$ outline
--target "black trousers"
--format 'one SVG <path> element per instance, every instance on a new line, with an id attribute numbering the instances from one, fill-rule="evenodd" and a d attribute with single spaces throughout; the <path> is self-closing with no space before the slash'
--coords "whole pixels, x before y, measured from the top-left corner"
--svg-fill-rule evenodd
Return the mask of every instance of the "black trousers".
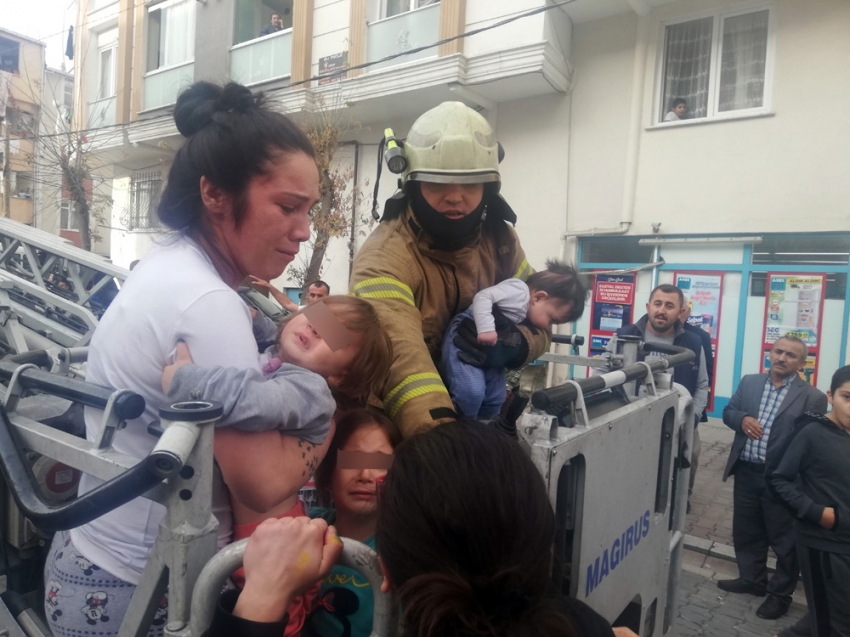
<path id="1" fill-rule="evenodd" d="M 768 493 L 764 477 L 764 466 L 739 460 L 734 468 L 733 517 L 733 541 L 740 577 L 752 583 L 765 587 L 768 593 L 779 597 L 789 603 L 798 581 L 799 566 L 795 544 L 792 515 Z M 769 546 L 777 556 L 777 570 L 769 581 L 766 563 Z"/>
<path id="2" fill-rule="evenodd" d="M 840 554 L 817 550 L 799 544 L 798 546 L 806 595 L 813 632 L 818 637 L 850 637 L 850 569 L 850 554 Z"/>

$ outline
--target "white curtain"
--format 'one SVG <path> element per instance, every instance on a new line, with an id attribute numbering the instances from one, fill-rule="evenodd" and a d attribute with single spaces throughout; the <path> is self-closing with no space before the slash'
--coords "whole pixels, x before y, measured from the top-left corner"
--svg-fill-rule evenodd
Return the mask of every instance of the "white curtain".
<path id="1" fill-rule="evenodd" d="M 719 83 L 719 112 L 761 107 L 763 103 L 769 10 L 724 19 L 722 53 Z"/>
<path id="2" fill-rule="evenodd" d="M 686 118 L 696 118 L 705 117 L 707 113 L 711 55 L 712 34 L 714 17 L 702 19 L 671 25 L 666 28 L 663 101 L 660 120 L 671 107 L 674 100 L 678 98 L 685 98 L 687 105 Z"/>
<path id="3" fill-rule="evenodd" d="M 195 0 L 186 0 L 162 10 L 161 66 L 170 66 L 194 59 L 195 29 Z"/>

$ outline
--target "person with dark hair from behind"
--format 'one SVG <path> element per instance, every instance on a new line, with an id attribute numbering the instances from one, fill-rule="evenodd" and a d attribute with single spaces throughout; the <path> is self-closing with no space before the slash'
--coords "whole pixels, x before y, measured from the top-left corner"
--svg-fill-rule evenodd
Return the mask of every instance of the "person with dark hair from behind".
<path id="1" fill-rule="evenodd" d="M 185 341 L 197 364 L 208 368 L 223 364 L 262 376 L 249 311 L 236 289 L 249 273 L 271 280 L 278 277 L 310 236 L 310 211 L 319 198 L 319 178 L 314 149 L 305 134 L 287 117 L 263 106 L 263 99 L 242 85 L 197 82 L 180 93 L 173 113 L 177 129 L 186 139 L 174 157 L 158 208 L 159 219 L 172 233 L 145 254 L 101 319 L 90 342 L 87 372 L 88 381 L 105 386 L 129 388 L 145 398 L 145 413 L 114 434 L 115 451 L 140 460 L 147 456 L 158 440 L 147 432 L 162 405 L 170 404 L 161 386 L 162 370 L 175 359 L 178 341 Z M 93 621 L 78 610 L 90 603 L 85 597 L 93 591 L 104 594 L 96 632 L 104 637 L 117 634 L 135 587 L 139 582 L 166 512 L 163 506 L 141 496 L 87 524 L 55 535 L 45 570 L 46 584 L 63 592 L 47 602 L 49 623 L 54 635 L 70 635 L 91 631 Z M 232 521 L 228 491 L 255 510 L 263 511 L 284 499 L 313 459 L 302 452 L 302 445 L 318 446 L 326 439 L 335 405 L 325 380 L 306 370 L 296 370 L 305 394 L 312 396 L 288 422 L 279 409 L 239 423 L 226 413 L 215 433 L 216 470 L 213 477 L 213 512 L 219 520 L 218 543 L 221 548 L 230 540 Z M 268 469 L 273 475 L 256 486 L 242 481 L 244 470 L 266 452 L 288 460 Z M 88 441 L 94 441 L 101 430 L 102 411 L 87 406 L 85 414 Z M 80 495 L 98 488 L 103 480 L 85 474 L 80 481 Z M 272 382 L 262 388 L 276 395 L 281 389 Z M 151 627 L 150 635 L 163 635 L 163 625 Z M 80 568 L 83 559 L 90 567 Z"/>
<path id="2" fill-rule="evenodd" d="M 848 464 L 850 457 L 850 365 L 835 371 L 827 397 L 832 409 L 828 414 L 806 413 L 797 420 L 792 437 L 784 444 L 784 450 L 769 478 L 769 488 L 795 515 L 794 527 L 809 612 L 809 628 L 815 637 L 850 637 L 850 487 Z"/>
<path id="3" fill-rule="evenodd" d="M 477 292 L 473 298 L 471 308 L 453 317 L 443 339 L 440 372 L 459 414 L 472 418 L 488 419 L 498 415 L 506 397 L 505 365 L 490 365 L 488 359 L 490 352 L 499 347 L 495 315 L 499 314 L 512 324 L 522 323 L 550 332 L 553 326 L 578 319 L 583 313 L 587 295 L 587 286 L 575 269 L 565 263 L 549 260 L 545 270 L 531 274 L 526 281 L 516 278 L 510 278 Z M 487 346 L 479 359 L 475 359 L 455 344 L 456 337 Z M 474 318 L 474 326 L 463 319 Z"/>
<path id="4" fill-rule="evenodd" d="M 672 101 L 670 109 L 664 117 L 664 122 L 678 121 L 685 118 L 685 114 L 687 110 L 687 104 L 685 99 L 681 98 L 677 98 Z"/>
<path id="5" fill-rule="evenodd" d="M 364 543 L 374 550 L 376 545 L 377 509 L 378 486 L 386 474 L 393 459 L 394 450 L 402 441 L 401 433 L 393 422 L 381 412 L 365 407 L 344 412 L 336 421 L 336 431 L 325 458 L 316 471 L 315 483 L 321 505 L 308 511 L 311 518 L 321 518 L 334 525 L 341 536 Z M 374 597 L 367 579 L 356 570 L 336 564 L 328 576 L 322 580 L 319 594 L 302 634 L 326 637 L 369 637 L 372 632 Z"/>
<path id="6" fill-rule="evenodd" d="M 496 430 L 461 418 L 410 438 L 396 448 L 394 461 L 379 493 L 377 544 L 384 577 L 381 592 L 392 592 L 400 610 L 401 635 L 424 637 L 491 637 L 525 635 L 544 637 L 637 637 L 627 628 L 612 629 L 602 617 L 583 603 L 560 595 L 552 581 L 555 518 L 544 482 L 531 460 L 513 440 Z M 279 525 L 267 522 L 260 526 L 245 551 L 246 589 L 240 594 L 230 591 L 221 595 L 209 637 L 271 635 L 285 623 L 288 598 L 326 572 L 340 550 L 335 529 L 320 521 L 301 518 Z"/>

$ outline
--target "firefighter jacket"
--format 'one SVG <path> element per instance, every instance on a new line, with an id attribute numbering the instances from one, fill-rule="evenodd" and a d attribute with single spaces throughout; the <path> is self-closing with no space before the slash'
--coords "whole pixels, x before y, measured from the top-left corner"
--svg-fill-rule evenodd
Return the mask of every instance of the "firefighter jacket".
<path id="1" fill-rule="evenodd" d="M 394 360 L 380 398 L 388 415 L 397 423 L 405 437 L 455 418 L 453 404 L 434 363 L 440 355 L 441 341 L 451 318 L 469 307 L 476 292 L 511 277 L 526 279 L 532 272 L 513 228 L 501 219 L 489 217 L 483 222 L 480 237 L 476 243 L 455 251 L 445 251 L 432 248 L 430 238 L 417 224 L 410 207 L 394 219 L 383 221 L 367 240 L 355 258 L 350 283 L 350 293 L 373 303 L 393 343 Z M 519 324 L 519 328 L 528 343 L 529 353 L 524 365 L 538 357 L 549 348 L 549 334 L 526 324 Z"/>

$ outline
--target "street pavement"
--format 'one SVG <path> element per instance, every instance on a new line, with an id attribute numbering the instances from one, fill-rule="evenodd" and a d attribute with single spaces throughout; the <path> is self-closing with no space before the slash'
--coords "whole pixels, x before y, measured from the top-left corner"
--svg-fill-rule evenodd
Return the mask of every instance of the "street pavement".
<path id="1" fill-rule="evenodd" d="M 679 591 L 679 612 L 673 635 L 684 637 L 703 635 L 714 637 L 725 637 L 739 635 L 747 637 L 770 637 L 783 628 L 794 623 L 806 612 L 805 599 L 800 582 L 789 612 L 779 620 L 769 621 L 758 618 L 754 613 L 764 598 L 727 593 L 716 587 L 716 580 L 738 577 L 732 547 L 732 501 L 733 479 L 722 483 L 722 474 L 734 435 L 719 419 L 710 419 L 710 423 L 701 423 L 700 428 L 702 446 L 701 457 L 685 531 L 686 541 Z"/>

